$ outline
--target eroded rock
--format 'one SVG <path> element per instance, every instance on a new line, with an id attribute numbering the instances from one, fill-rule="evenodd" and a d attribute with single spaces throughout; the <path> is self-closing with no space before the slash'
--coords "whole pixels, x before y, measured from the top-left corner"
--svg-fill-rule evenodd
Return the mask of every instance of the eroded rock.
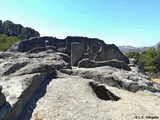
<path id="1" fill-rule="evenodd" d="M 102 100 L 107 100 L 118 101 L 120 98 L 115 95 L 107 89 L 106 90 L 105 86 L 101 85 L 96 84 L 98 83 L 93 82 L 89 82 L 89 84 L 93 89 L 98 98 Z"/>
<path id="2" fill-rule="evenodd" d="M 23 41 L 11 47 L 10 51 L 16 51 L 14 52 L 0 52 L 0 84 L 3 85 L 3 89 L 0 87 L 0 98 L 2 100 L 0 103 L 2 109 L 0 109 L 0 119 L 14 120 L 21 114 L 23 120 L 36 119 L 46 119 L 50 120 L 55 119 L 92 119 L 102 120 L 111 119 L 115 120 L 124 119 L 134 119 L 136 115 L 160 115 L 158 110 L 160 105 L 160 85 L 153 82 L 146 76 L 140 73 L 131 71 L 127 64 L 128 64 L 128 58 L 114 45 L 108 45 L 98 39 L 92 39 L 81 37 L 67 37 L 66 39 L 62 40 L 50 37 L 42 37 Z M 79 63 L 79 67 L 84 66 L 85 68 L 81 68 L 71 67 L 72 60 L 70 59 L 74 56 L 70 57 L 71 53 L 71 44 L 77 42 L 83 46 L 81 51 L 87 59 Z M 39 86 L 44 85 L 46 86 L 39 89 L 43 91 L 37 91 Z M 32 100 L 31 103 L 29 101 L 36 96 L 36 101 Z M 40 96 L 36 93 L 44 93 Z M 21 112 L 24 110 L 24 118 Z M 25 108 L 27 102 L 29 107 Z M 44 43 L 47 39 L 49 43 Z M 47 85 L 42 83 L 47 82 Z M 86 68 L 91 66 L 93 68 Z M 7 104 L 3 104 L 6 102 L 7 100 Z"/>
<path id="3" fill-rule="evenodd" d="M 63 53 L 61 53 L 50 51 L 42 51 L 44 52 L 32 53 L 15 53 L 5 52 L 0 53 L 0 56 L 4 56 L 0 58 L 0 85 L 3 85 L 3 91 L 1 87 L 0 88 L 1 92 L 0 93 L 0 106 L 2 106 L 0 110 L 0 119 L 11 120 L 15 120 L 21 113 L 25 104 L 30 100 L 34 93 L 40 85 L 45 79 L 49 79 L 55 77 L 56 77 L 56 70 L 71 68 L 70 63 L 67 63 L 71 61 L 69 56 Z M 6 102 L 7 100 L 7 104 L 3 104 Z M 6 105 L 10 106 L 12 107 L 6 107 L 8 106 Z"/>
<path id="4" fill-rule="evenodd" d="M 78 67 L 81 68 L 91 68 L 104 66 L 108 66 L 115 67 L 121 69 L 127 70 L 130 71 L 131 70 L 129 66 L 125 63 L 121 61 L 116 60 L 104 61 L 98 61 L 100 62 L 96 61 L 95 61 L 87 59 L 85 59 L 81 60 L 78 64 Z"/>
<path id="5" fill-rule="evenodd" d="M 75 42 L 71 43 L 71 58 L 72 64 L 71 62 L 72 66 L 77 66 L 79 61 L 81 60 L 85 52 L 85 48 L 84 44 L 79 43 Z"/>
<path id="6" fill-rule="evenodd" d="M 35 53 L 43 51 L 49 49 L 53 49 L 54 51 L 58 51 L 66 53 L 70 55 L 71 55 L 72 49 L 71 48 L 72 43 L 76 43 L 75 42 L 80 44 L 83 45 L 85 50 L 82 50 L 79 51 L 79 55 L 84 54 L 84 51 L 87 52 L 88 56 L 89 59 L 91 60 L 106 61 L 114 59 L 117 59 L 126 63 L 127 64 L 129 64 L 129 60 L 119 49 L 116 45 L 112 44 L 108 44 L 104 43 L 104 41 L 94 38 L 80 37 L 73 37 L 69 36 L 64 39 L 59 39 L 51 37 L 44 37 L 34 38 L 27 40 L 25 40 L 12 46 L 8 51 L 21 52 L 28 52 Z M 46 39 L 49 43 L 49 46 L 47 47 L 46 48 L 45 43 Z M 72 57 L 78 59 L 79 57 L 76 53 L 74 57 L 73 55 Z M 75 61 L 74 60 L 73 58 L 73 64 Z M 75 57 L 77 56 L 78 58 Z"/>
<path id="7" fill-rule="evenodd" d="M 156 92 L 160 92 L 160 85 L 156 83 L 155 83 L 149 79 L 150 78 L 145 75 L 140 73 L 136 73 L 132 71 L 127 71 L 122 69 L 118 69 L 113 67 L 105 66 L 101 67 L 96 67 L 91 69 L 89 68 L 74 68 L 73 71 L 72 75 L 76 75 L 80 76 L 84 78 L 90 79 L 94 79 L 96 81 L 100 83 L 104 83 L 110 86 L 115 87 L 129 91 L 134 92 L 141 91 L 145 91 Z"/>
<path id="8" fill-rule="evenodd" d="M 159 116 L 160 112 L 160 111 L 157 110 L 160 109 L 160 99 L 156 96 L 152 94 L 143 92 L 136 93 L 129 92 L 125 90 L 121 90 L 114 87 L 112 87 L 105 85 L 106 84 L 101 85 L 97 84 L 96 86 L 104 86 L 103 88 L 108 90 L 108 91 L 121 98 L 117 101 L 107 100 L 108 101 L 99 99 L 92 88 L 89 84 L 91 82 L 95 84 L 93 80 L 85 79 L 80 77 L 74 76 L 67 76 L 69 77 L 55 79 L 51 81 L 46 90 L 47 91 L 45 95 L 36 103 L 36 107 L 33 112 L 31 118 L 31 120 L 40 119 L 44 119 L 48 120 L 57 119 L 66 120 L 64 119 L 78 120 L 76 119 L 83 120 L 105 120 L 109 119 L 114 120 L 134 120 L 136 115 L 137 116 L 142 115 L 147 116 L 148 114 L 152 116 Z"/>

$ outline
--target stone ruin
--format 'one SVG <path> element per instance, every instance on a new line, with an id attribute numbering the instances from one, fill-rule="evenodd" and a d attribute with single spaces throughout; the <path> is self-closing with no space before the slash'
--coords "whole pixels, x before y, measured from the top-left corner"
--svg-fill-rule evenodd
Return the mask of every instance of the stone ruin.
<path id="1" fill-rule="evenodd" d="M 71 65 L 74 66 L 78 66 L 79 62 L 83 60 L 88 59 L 97 64 L 98 61 L 108 61 L 115 60 L 123 62 L 123 64 L 129 64 L 129 60 L 119 49 L 116 45 L 112 44 L 107 44 L 103 41 L 95 38 L 79 37 L 71 37 L 69 36 L 64 39 L 59 39 L 51 37 L 44 37 L 34 38 L 27 40 L 25 40 L 19 43 L 12 46 L 8 51 L 23 52 L 27 52 L 34 53 L 44 51 L 50 49 L 61 52 L 66 53 L 71 56 Z M 80 67 L 84 67 L 86 66 L 82 66 Z"/>

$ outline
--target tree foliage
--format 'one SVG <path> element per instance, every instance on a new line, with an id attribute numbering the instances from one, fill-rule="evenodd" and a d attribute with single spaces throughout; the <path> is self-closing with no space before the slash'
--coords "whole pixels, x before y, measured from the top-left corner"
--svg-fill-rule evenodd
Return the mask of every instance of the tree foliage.
<path id="1" fill-rule="evenodd" d="M 40 33 L 29 27 L 24 27 L 20 24 L 16 24 L 11 21 L 8 20 L 3 22 L 0 20 L 0 34 L 4 34 L 9 36 L 13 36 L 17 37 L 21 39 L 27 39 L 33 37 L 39 37 L 40 35 Z"/>
<path id="2" fill-rule="evenodd" d="M 9 47 L 17 42 L 19 42 L 21 40 L 28 39 L 32 37 L 39 37 L 40 35 L 40 33 L 29 27 L 24 27 L 20 24 L 16 24 L 11 21 L 7 20 L 3 22 L 2 21 L 1 19 L 0 22 L 0 51 L 6 51 Z"/>
<path id="3" fill-rule="evenodd" d="M 144 67 L 145 71 L 154 72 L 159 72 L 160 70 L 160 43 L 158 43 L 158 47 L 156 49 L 152 47 L 141 53 L 135 52 L 130 52 L 126 53 L 128 57 L 137 59 L 142 65 Z"/>
<path id="4" fill-rule="evenodd" d="M 138 60 L 138 59 L 140 55 L 140 53 L 136 51 L 132 51 L 125 54 L 130 58 L 133 58 Z"/>
<path id="5" fill-rule="evenodd" d="M 0 19 L 0 35 L 2 32 L 2 21 Z"/>

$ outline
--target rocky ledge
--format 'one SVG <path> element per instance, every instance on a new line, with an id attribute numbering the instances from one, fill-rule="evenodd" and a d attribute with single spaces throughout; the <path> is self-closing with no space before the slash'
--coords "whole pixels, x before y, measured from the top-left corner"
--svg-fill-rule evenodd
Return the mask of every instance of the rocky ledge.
<path id="1" fill-rule="evenodd" d="M 11 120 L 17 119 L 26 103 L 28 102 L 40 85 L 44 80 L 56 77 L 56 70 L 67 68 L 71 68 L 69 63 L 70 57 L 67 55 L 63 53 L 56 53 L 52 50 L 48 50 L 48 51 L 41 52 L 37 54 L 35 53 L 21 53 L 1 52 L 0 55 L 0 86 L 1 84 L 0 91 L 1 89 L 0 98 L 0 103 L 1 107 L 0 112 L 0 119 Z"/>

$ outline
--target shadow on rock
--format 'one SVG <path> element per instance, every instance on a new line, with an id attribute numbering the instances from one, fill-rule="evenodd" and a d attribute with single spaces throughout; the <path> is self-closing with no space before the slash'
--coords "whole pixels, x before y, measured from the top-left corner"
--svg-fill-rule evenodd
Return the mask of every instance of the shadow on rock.
<path id="1" fill-rule="evenodd" d="M 6 101 L 1 107 L 0 105 L 0 120 L 4 120 L 3 119 L 6 115 L 8 113 L 11 111 L 11 107 L 10 103 Z"/>
<path id="2" fill-rule="evenodd" d="M 105 86 L 101 85 L 97 85 L 99 84 L 93 82 L 89 82 L 89 84 L 92 88 L 99 99 L 104 100 L 108 100 L 117 101 L 121 98 L 115 95 L 107 89 L 106 90 Z"/>
<path id="3" fill-rule="evenodd" d="M 21 114 L 17 119 L 18 120 L 30 120 L 32 116 L 32 114 L 35 108 L 36 108 L 36 104 L 40 98 L 41 98 L 45 95 L 47 86 L 52 80 L 52 78 L 44 80 L 40 86 L 34 94 L 32 98 L 30 100 L 25 106 Z"/>

